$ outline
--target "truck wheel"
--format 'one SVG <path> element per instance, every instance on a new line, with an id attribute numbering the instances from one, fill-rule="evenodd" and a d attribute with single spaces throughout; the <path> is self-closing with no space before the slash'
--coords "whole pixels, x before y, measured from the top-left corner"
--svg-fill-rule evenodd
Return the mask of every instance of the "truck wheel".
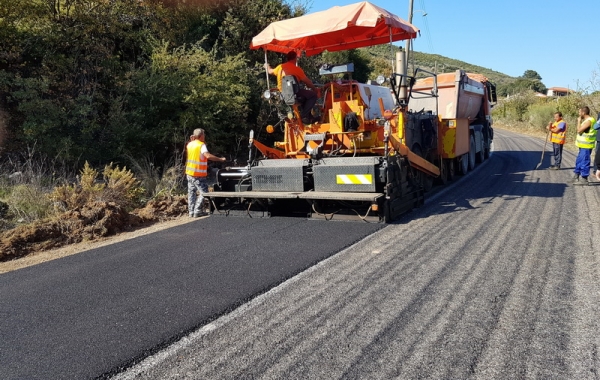
<path id="1" fill-rule="evenodd" d="M 465 175 L 468 173 L 469 169 L 468 156 L 470 154 L 466 153 L 461 156 L 459 160 L 459 172 L 461 175 Z"/>
<path id="2" fill-rule="evenodd" d="M 414 170 L 415 178 L 417 183 L 422 186 L 424 192 L 430 191 L 433 186 L 433 180 L 434 178 L 424 173 L 417 169 L 412 169 Z M 411 151 L 415 154 L 423 158 L 424 158 L 420 146 L 415 144 L 412 148 Z"/>
<path id="3" fill-rule="evenodd" d="M 469 170 L 473 170 L 475 167 L 475 161 L 476 157 L 475 144 L 474 136 L 472 134 L 470 137 L 470 149 L 468 155 L 468 162 Z"/>
<path id="4" fill-rule="evenodd" d="M 439 168 L 440 170 L 440 174 L 438 178 L 437 177 L 436 182 L 443 185 L 447 184 L 448 180 L 448 161 L 443 159 L 442 158 L 441 163 Z"/>
<path id="5" fill-rule="evenodd" d="M 447 169 L 447 177 L 449 182 L 455 180 L 456 174 L 455 164 L 455 160 L 451 159 L 452 160 L 446 160 L 445 162 Z"/>
<path id="6" fill-rule="evenodd" d="M 482 163 L 485 159 L 484 148 L 482 148 L 478 153 L 477 151 L 476 158 L 476 162 L 478 163 Z"/>

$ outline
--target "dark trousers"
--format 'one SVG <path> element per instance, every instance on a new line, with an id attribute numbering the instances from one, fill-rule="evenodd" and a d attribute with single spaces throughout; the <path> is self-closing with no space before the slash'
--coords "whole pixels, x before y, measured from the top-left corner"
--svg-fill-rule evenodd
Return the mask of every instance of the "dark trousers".
<path id="1" fill-rule="evenodd" d="M 305 89 L 301 89 L 297 92 L 296 96 L 301 99 L 300 104 L 301 102 L 301 119 L 310 118 L 312 109 L 316 103 L 318 98 L 316 93 L 310 90 Z"/>
<path id="2" fill-rule="evenodd" d="M 554 165 L 559 167 L 561 166 L 562 158 L 563 144 L 561 144 L 553 143 L 553 145 Z"/>

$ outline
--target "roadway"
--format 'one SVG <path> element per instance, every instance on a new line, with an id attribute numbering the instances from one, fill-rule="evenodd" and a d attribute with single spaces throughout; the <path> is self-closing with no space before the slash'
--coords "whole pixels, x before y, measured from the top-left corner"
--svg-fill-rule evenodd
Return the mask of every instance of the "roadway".
<path id="1" fill-rule="evenodd" d="M 594 378 L 598 376 L 600 285 L 600 186 L 568 186 L 575 155 L 566 151 L 562 171 L 533 170 L 539 160 L 543 141 L 496 129 L 493 156 L 469 175 L 430 195 L 426 205 L 388 226 L 361 223 L 309 221 L 293 219 L 248 220 L 212 217 L 164 231 L 40 265 L 0 275 L 0 377 L 4 379 L 106 378 L 115 375 L 118 379 L 283 378 Z M 549 166 L 548 154 L 542 168 Z"/>

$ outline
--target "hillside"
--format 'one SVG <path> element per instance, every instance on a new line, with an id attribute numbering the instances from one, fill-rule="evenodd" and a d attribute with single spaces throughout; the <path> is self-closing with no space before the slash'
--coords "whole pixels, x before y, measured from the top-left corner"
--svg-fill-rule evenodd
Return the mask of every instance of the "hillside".
<path id="1" fill-rule="evenodd" d="M 411 73 L 413 65 L 429 71 L 434 72 L 437 64 L 437 72 L 451 72 L 460 69 L 470 72 L 479 73 L 484 75 L 497 85 L 507 84 L 513 82 L 516 78 L 507 75 L 493 70 L 455 59 L 445 57 L 440 55 L 417 52 L 413 52 L 412 57 L 409 63 L 409 73 Z M 389 58 L 391 53 L 389 45 L 380 45 L 361 49 L 368 54 L 376 67 L 383 65 L 389 65 Z M 394 45 L 395 53 L 399 48 Z"/>

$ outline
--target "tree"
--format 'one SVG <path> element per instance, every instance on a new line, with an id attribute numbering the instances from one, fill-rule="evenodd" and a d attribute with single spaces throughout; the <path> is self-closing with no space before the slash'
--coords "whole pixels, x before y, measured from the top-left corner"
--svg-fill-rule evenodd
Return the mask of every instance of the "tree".
<path id="1" fill-rule="evenodd" d="M 536 71 L 532 70 L 526 70 L 522 76 L 522 78 L 530 79 L 535 80 L 541 81 L 542 79 L 542 78 Z"/>

